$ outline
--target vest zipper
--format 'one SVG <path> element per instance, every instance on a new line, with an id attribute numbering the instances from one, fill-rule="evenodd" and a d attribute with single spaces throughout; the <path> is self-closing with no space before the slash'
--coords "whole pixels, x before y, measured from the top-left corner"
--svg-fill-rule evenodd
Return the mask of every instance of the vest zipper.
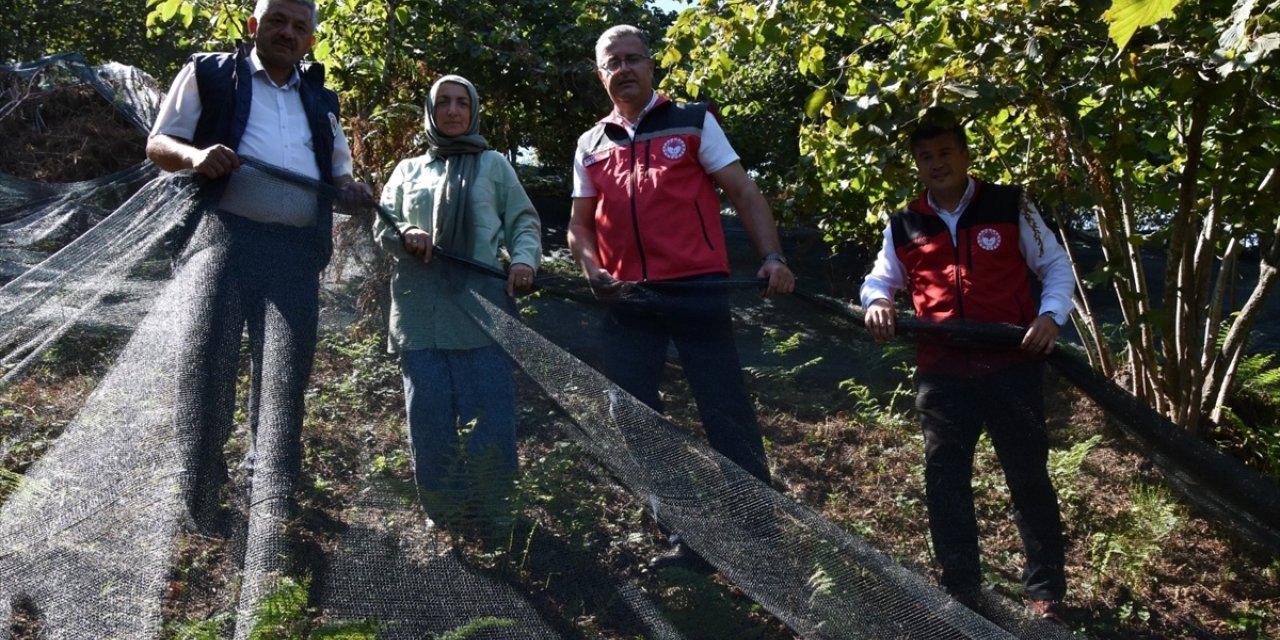
<path id="1" fill-rule="evenodd" d="M 956 231 L 956 236 L 953 242 L 953 249 L 955 272 L 955 282 L 957 306 L 957 310 L 961 318 L 965 318 L 964 307 L 964 297 L 961 274 L 962 268 L 961 251 L 959 237 L 963 230 L 965 238 L 964 246 L 969 249 L 968 234 L 968 229 L 961 229 L 958 225 Z M 971 251 L 969 263 L 971 268 Z"/>
<path id="2" fill-rule="evenodd" d="M 631 182 L 631 191 L 630 202 L 633 231 L 638 249 L 642 272 L 642 281 L 648 281 L 647 263 L 638 220 L 637 201 L 638 182 L 636 178 L 637 163 L 636 158 L 636 143 L 633 138 L 630 148 L 630 162 L 629 175 Z"/>

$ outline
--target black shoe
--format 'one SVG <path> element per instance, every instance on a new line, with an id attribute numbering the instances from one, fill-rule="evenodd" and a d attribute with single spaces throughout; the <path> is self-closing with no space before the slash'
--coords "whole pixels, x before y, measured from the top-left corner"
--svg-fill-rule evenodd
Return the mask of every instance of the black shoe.
<path id="1" fill-rule="evenodd" d="M 1048 622 L 1064 627 L 1068 626 L 1066 618 L 1066 611 L 1061 602 L 1054 600 L 1030 600 L 1029 606 L 1035 616 Z"/>
<path id="2" fill-rule="evenodd" d="M 714 567 L 689 546 L 682 542 L 677 542 L 667 551 L 652 558 L 647 566 L 652 570 L 657 571 L 670 568 L 679 568 L 690 571 L 702 573 L 709 573 L 714 571 Z"/>
<path id="3" fill-rule="evenodd" d="M 949 594 L 952 599 L 957 603 L 967 608 L 976 612 L 980 611 L 980 605 L 979 594 L 976 592 L 963 591 L 965 592 L 954 592 Z"/>
<path id="4" fill-rule="evenodd" d="M 973 590 L 956 591 L 948 590 L 948 593 L 952 601 L 946 605 L 949 607 L 963 607 L 975 614 L 985 618 L 990 618 L 989 614 L 989 610 L 985 604 L 983 594 L 979 589 Z"/>

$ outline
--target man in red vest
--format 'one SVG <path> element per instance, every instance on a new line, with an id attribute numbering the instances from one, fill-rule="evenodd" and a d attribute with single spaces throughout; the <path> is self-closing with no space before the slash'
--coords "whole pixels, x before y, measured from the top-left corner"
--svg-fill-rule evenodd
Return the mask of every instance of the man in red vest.
<path id="1" fill-rule="evenodd" d="M 763 482 L 770 478 L 757 420 L 744 386 L 733 334 L 727 292 L 715 284 L 726 280 L 730 270 L 720 215 L 719 187 L 727 195 L 762 261 L 756 275 L 767 280 L 765 295 L 786 294 L 794 290 L 794 278 L 782 253 L 776 225 L 766 201 L 746 172 L 706 103 L 678 103 L 653 91 L 654 66 L 645 32 L 624 24 L 605 31 L 596 44 L 598 75 L 615 109 L 580 137 L 574 161 L 574 196 L 568 243 L 596 296 L 613 302 L 603 324 L 605 373 L 614 383 L 655 410 L 662 410 L 658 390 L 668 344 L 675 343 L 711 446 Z M 618 298 L 630 283 L 652 284 L 684 283 L 687 288 L 669 287 L 653 301 L 638 305 Z M 697 564 L 697 555 L 674 535 L 671 552 L 655 559 L 652 566 Z"/>
<path id="2" fill-rule="evenodd" d="M 894 337 L 895 310 L 892 301 L 898 290 L 909 290 L 918 319 L 934 323 L 956 320 L 1015 324 L 1027 328 L 1020 349 L 966 348 L 942 342 L 920 342 L 917 354 L 917 409 L 925 435 L 927 504 L 934 551 L 942 567 L 941 584 L 960 602 L 974 607 L 980 587 L 978 532 L 971 485 L 974 450 L 984 426 L 1004 470 L 1026 556 L 1022 580 L 1036 615 L 1061 623 L 1061 600 L 1065 594 L 1063 533 L 1056 495 L 1047 472 L 1048 438 L 1044 419 L 1043 356 L 1050 353 L 1072 309 L 1073 278 L 1068 257 L 1020 188 L 987 183 L 969 175 L 970 158 L 964 128 L 948 110 L 935 108 L 928 110 L 910 137 L 911 151 L 925 190 L 917 199 L 891 216 L 880 252 L 860 291 L 867 329 L 878 342 Z M 1043 284 L 1039 305 L 1033 304 L 1029 272 L 1034 272 Z"/>

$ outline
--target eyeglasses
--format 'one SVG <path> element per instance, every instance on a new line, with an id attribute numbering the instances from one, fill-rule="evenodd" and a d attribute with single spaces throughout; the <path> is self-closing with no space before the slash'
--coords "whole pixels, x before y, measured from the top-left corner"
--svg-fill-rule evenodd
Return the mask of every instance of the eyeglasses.
<path id="1" fill-rule="evenodd" d="M 612 57 L 607 59 L 599 68 L 611 74 L 618 72 L 624 67 L 633 68 L 650 59 L 649 57 L 637 54 L 629 54 L 622 57 Z"/>

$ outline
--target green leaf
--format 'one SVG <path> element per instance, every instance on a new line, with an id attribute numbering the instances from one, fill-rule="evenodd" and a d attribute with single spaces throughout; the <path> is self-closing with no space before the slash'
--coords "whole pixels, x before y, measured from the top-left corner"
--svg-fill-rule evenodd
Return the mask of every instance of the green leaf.
<path id="1" fill-rule="evenodd" d="M 1238 0 L 1231 16 L 1230 25 L 1221 35 L 1218 42 L 1219 48 L 1227 51 L 1236 50 L 1244 36 L 1247 21 L 1256 3 L 1256 0 Z"/>
<path id="2" fill-rule="evenodd" d="M 1112 6 L 1103 15 L 1104 20 L 1109 23 L 1109 35 L 1119 50 L 1123 50 L 1136 31 L 1140 28 L 1153 25 L 1170 16 L 1181 0 L 1113 0 Z"/>
<path id="3" fill-rule="evenodd" d="M 805 105 L 805 110 L 806 116 L 812 119 L 816 119 L 820 114 L 823 107 L 829 102 L 830 96 L 830 89 L 824 87 L 812 92 L 807 99 Z"/>
<path id="4" fill-rule="evenodd" d="M 160 21 L 167 22 L 172 19 L 182 5 L 182 0 L 166 0 L 163 4 L 159 5 L 158 10 Z"/>
<path id="5" fill-rule="evenodd" d="M 328 40 L 321 40 L 314 46 L 312 52 L 315 59 L 319 62 L 324 63 L 328 63 L 332 57 L 332 43 Z"/>

